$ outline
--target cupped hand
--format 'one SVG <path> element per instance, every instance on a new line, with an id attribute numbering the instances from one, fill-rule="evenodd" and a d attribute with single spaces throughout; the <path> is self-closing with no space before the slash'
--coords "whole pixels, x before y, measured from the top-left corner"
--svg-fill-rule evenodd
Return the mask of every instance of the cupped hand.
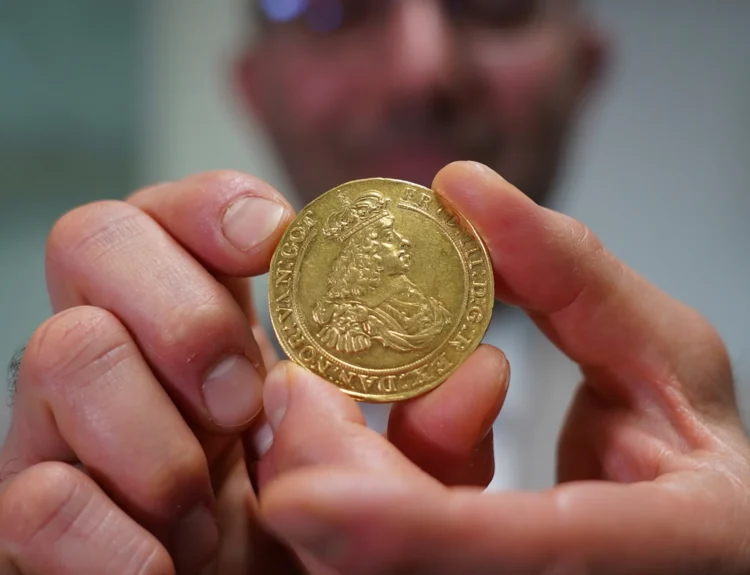
<path id="1" fill-rule="evenodd" d="M 342 575 L 397 573 L 441 575 L 498 573 L 529 574 L 738 574 L 750 572 L 750 447 L 737 410 L 730 363 L 719 335 L 701 315 L 653 287 L 609 253 L 583 224 L 537 205 L 485 166 L 460 163 L 449 166 L 437 176 L 433 187 L 444 200 L 471 220 L 487 243 L 495 267 L 497 298 L 526 310 L 540 328 L 561 350 L 580 365 L 583 378 L 559 441 L 558 485 L 546 491 L 488 493 L 474 487 L 448 486 L 413 463 L 384 438 L 365 427 L 357 405 L 331 385 L 296 366 L 282 361 L 268 375 L 264 392 L 265 411 L 273 429 L 274 443 L 261 462 L 261 513 L 276 534 L 302 551 L 309 563 Z M 500 381 L 507 372 L 500 361 L 494 367 Z M 439 438 L 453 430 L 432 428 Z M 492 352 L 484 347 L 473 357 Z"/>

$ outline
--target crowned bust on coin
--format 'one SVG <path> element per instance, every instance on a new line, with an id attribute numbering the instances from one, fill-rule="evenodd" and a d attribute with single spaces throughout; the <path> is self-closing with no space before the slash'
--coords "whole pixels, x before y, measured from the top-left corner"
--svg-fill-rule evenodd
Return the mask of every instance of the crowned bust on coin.
<path id="1" fill-rule="evenodd" d="M 322 232 L 327 239 L 341 244 L 341 250 L 334 262 L 328 279 L 327 294 L 314 307 L 313 318 L 321 327 L 317 335 L 320 343 L 329 349 L 344 353 L 358 353 L 370 349 L 375 343 L 396 351 L 409 352 L 424 349 L 451 323 L 450 314 L 442 303 L 435 298 L 425 296 L 407 276 L 411 266 L 411 242 L 394 229 L 395 218 L 390 210 L 390 200 L 377 191 L 369 191 L 352 202 L 341 197 L 342 209 L 328 216 Z"/>

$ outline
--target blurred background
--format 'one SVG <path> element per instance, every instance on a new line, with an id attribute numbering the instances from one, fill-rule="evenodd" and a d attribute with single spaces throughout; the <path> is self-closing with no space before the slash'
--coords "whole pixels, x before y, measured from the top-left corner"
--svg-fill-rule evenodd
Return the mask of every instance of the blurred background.
<path id="1" fill-rule="evenodd" d="M 120 198 L 140 186 L 209 169 L 232 168 L 254 173 L 284 190 L 289 185 L 255 126 L 242 112 L 231 82 L 231 67 L 240 47 L 251 39 L 252 28 L 245 0 L 67 0 L 0 0 L 0 362 L 5 363 L 50 313 L 44 279 L 44 245 L 49 228 L 62 213 L 79 204 L 103 198 Z M 651 2 L 591 1 L 588 6 L 612 37 L 614 61 L 579 130 L 561 182 L 560 209 L 587 223 L 619 257 L 669 293 L 702 311 L 722 332 L 735 362 L 743 407 L 750 422 L 750 255 L 750 39 L 750 2 L 743 0 L 656 0 Z M 10 415 L 8 395 L 0 404 L 0 438 L 6 433 Z"/>

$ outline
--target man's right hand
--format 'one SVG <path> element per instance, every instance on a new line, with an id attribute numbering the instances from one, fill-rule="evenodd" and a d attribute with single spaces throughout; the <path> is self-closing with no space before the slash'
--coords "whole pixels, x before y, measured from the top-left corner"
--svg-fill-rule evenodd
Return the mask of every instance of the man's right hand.
<path id="1" fill-rule="evenodd" d="M 230 500 L 244 499 L 252 489 L 243 479 L 241 433 L 252 427 L 262 409 L 261 396 L 265 369 L 260 346 L 249 327 L 252 317 L 246 277 L 263 272 L 293 210 L 278 192 L 260 181 L 240 174 L 225 173 L 203 175 L 142 190 L 124 202 L 104 201 L 81 207 L 60 218 L 48 240 L 46 263 L 48 287 L 54 315 L 35 332 L 25 350 L 18 377 L 13 422 L 0 459 L 0 573 L 152 573 L 195 572 L 215 554 L 219 541 L 217 518 L 225 494 L 211 485 L 226 486 Z"/>
<path id="2" fill-rule="evenodd" d="M 80 207 L 65 215 L 51 231 L 47 252 L 48 287 L 54 315 L 33 333 L 19 369 L 12 426 L 0 455 L 0 573 L 57 575 L 198 573 L 209 562 L 222 574 L 301 573 L 297 558 L 265 532 L 256 519 L 257 504 L 247 469 L 263 450 L 262 381 L 275 358 L 253 310 L 247 277 L 267 272 L 271 256 L 294 212 L 284 198 L 267 184 L 244 174 L 222 172 L 205 174 L 141 190 L 124 202 L 104 201 Z M 492 423 L 500 409 L 507 387 L 507 365 L 501 351 L 484 346 L 435 392 L 396 407 L 388 439 L 419 466 L 447 485 L 486 485 L 493 475 Z"/>

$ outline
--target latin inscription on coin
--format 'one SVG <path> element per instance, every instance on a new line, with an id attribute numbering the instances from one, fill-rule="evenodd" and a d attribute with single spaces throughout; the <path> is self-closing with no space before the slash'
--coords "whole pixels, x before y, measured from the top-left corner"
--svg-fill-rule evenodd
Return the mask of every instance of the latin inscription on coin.
<path id="1" fill-rule="evenodd" d="M 411 398 L 426 392 L 443 382 L 479 344 L 489 324 L 494 302 L 493 272 L 485 247 L 469 223 L 445 207 L 430 189 L 398 180 L 372 179 L 347 183 L 317 198 L 301 211 L 285 233 L 272 259 L 269 281 L 269 304 L 274 331 L 289 358 L 328 380 L 359 401 L 390 402 Z"/>

